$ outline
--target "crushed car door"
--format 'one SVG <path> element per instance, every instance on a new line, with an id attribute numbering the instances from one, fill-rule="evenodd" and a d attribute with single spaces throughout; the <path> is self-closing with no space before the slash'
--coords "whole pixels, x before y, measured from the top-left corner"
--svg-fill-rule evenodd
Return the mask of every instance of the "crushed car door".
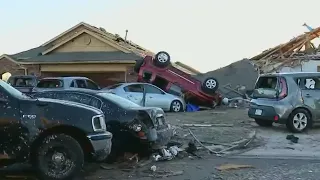
<path id="1" fill-rule="evenodd" d="M 11 96 L 5 89 L 0 86 L 0 163 L 2 160 L 18 158 L 17 157 L 23 148 L 23 147 L 20 146 L 23 139 L 22 133 L 23 129 L 21 127 L 20 117 L 21 118 L 19 107 L 19 101 L 18 99 Z"/>
<path id="2" fill-rule="evenodd" d="M 141 84 L 130 84 L 132 85 L 125 86 L 124 89 L 125 92 L 123 96 L 122 97 L 127 99 L 139 105 L 143 105 L 143 85 Z"/>
<path id="3" fill-rule="evenodd" d="M 164 92 L 160 89 L 152 85 L 146 84 L 144 86 L 146 90 L 146 106 L 149 107 L 154 107 L 165 108 L 169 107 L 170 103 L 170 101 Z"/>

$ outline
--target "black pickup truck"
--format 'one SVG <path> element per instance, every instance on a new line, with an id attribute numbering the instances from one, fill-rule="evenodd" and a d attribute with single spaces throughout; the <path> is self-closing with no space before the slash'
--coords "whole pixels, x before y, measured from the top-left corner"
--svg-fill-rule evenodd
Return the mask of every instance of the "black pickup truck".
<path id="1" fill-rule="evenodd" d="M 64 180 L 71 179 L 81 170 L 83 165 L 86 160 L 96 160 L 100 161 L 105 160 L 110 153 L 112 134 L 106 130 L 105 118 L 102 111 L 93 107 L 78 103 L 51 99 L 29 97 L 24 94 L 0 79 L 0 167 L 2 167 L 17 163 L 29 163 L 33 165 L 37 171 L 40 179 L 53 180 Z"/>

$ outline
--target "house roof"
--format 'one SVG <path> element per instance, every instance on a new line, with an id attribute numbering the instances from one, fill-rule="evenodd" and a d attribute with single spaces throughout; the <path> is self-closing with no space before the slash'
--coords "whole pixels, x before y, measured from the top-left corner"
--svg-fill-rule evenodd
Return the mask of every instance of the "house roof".
<path id="1" fill-rule="evenodd" d="M 259 68 L 264 69 L 268 68 L 268 71 L 264 72 L 278 70 L 280 67 L 290 65 L 288 66 L 293 66 L 297 65 L 298 61 L 312 58 L 317 59 L 317 58 L 310 54 L 315 54 L 317 50 L 311 42 L 315 38 L 319 37 L 320 33 L 320 27 L 318 27 L 309 32 L 307 32 L 296 37 L 287 42 L 266 50 L 259 54 L 249 59 L 256 64 Z M 308 51 L 309 49 L 305 45 L 310 45 L 312 52 Z M 319 59 L 320 59 L 320 55 L 316 55 Z"/>
<path id="2" fill-rule="evenodd" d="M 118 35 L 109 33 L 102 28 L 97 28 L 86 23 L 82 22 L 62 33 L 45 43 L 38 47 L 25 51 L 16 54 L 8 55 L 4 55 L 0 57 L 5 56 L 13 60 L 22 64 L 24 63 L 47 62 L 45 63 L 64 62 L 78 62 L 82 61 L 91 62 L 96 61 L 101 62 L 120 61 L 127 60 L 133 61 L 145 56 L 146 55 L 154 55 L 151 51 L 145 49 L 135 44 L 130 41 L 126 41 Z M 70 32 L 81 26 L 85 26 L 87 28 L 82 31 L 98 38 L 107 43 L 111 44 L 116 47 L 120 51 L 112 52 L 69 52 L 63 53 L 45 54 L 58 47 L 50 44 L 67 33 Z M 75 37 L 82 33 L 77 32 L 71 39 Z M 69 37 L 66 41 L 70 39 Z"/>
<path id="3" fill-rule="evenodd" d="M 130 41 L 124 39 L 118 35 L 107 32 L 105 29 L 96 27 L 91 25 L 84 22 L 80 22 L 80 23 L 67 30 L 38 47 L 25 51 L 15 54 L 10 55 L 6 55 L 6 57 L 10 57 L 10 59 L 22 64 L 27 63 L 51 63 L 60 62 L 58 63 L 67 62 L 79 62 L 83 61 L 90 62 L 102 62 L 121 61 L 125 60 L 130 61 L 136 60 L 147 55 L 154 55 L 156 54 Z M 110 44 L 120 51 L 114 52 L 72 52 L 60 53 L 48 54 L 50 52 L 72 39 L 78 36 L 83 33 L 86 33 L 99 39 L 106 43 Z M 180 62 L 174 62 L 173 66 L 187 73 L 192 74 L 199 74 L 200 72 Z M 84 26 L 86 28 L 80 32 L 76 32 L 70 37 L 57 44 L 52 44 L 54 41 L 75 30 L 80 26 Z"/>
<path id="4" fill-rule="evenodd" d="M 113 62 L 122 63 L 120 62 L 127 63 L 131 63 L 140 58 L 140 57 L 132 53 L 126 53 L 119 51 L 115 51 L 117 52 L 64 52 L 51 54 L 40 56 L 36 56 L 30 59 L 17 59 L 22 63 L 34 62 L 39 63 L 54 63 L 58 62 L 60 63 L 64 63 L 69 62 L 67 63 L 87 62 L 94 62 L 98 63 L 109 62 L 107 63 Z"/>

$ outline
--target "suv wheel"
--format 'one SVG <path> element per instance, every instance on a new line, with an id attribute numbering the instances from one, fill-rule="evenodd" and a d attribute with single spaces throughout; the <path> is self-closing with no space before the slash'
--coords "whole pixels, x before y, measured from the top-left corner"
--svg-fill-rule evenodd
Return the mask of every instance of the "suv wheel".
<path id="1" fill-rule="evenodd" d="M 257 119 L 255 119 L 255 121 L 259 126 L 266 127 L 271 127 L 273 123 L 272 121 Z"/>
<path id="2" fill-rule="evenodd" d="M 218 89 L 219 85 L 218 81 L 217 80 L 217 79 L 210 77 L 212 78 L 208 78 L 203 82 L 202 87 L 202 88 L 205 92 L 213 94 L 211 93 L 213 93 Z"/>
<path id="3" fill-rule="evenodd" d="M 183 111 L 183 106 L 181 102 L 177 100 L 174 100 L 171 104 L 170 108 L 171 112 L 179 112 Z"/>
<path id="4" fill-rule="evenodd" d="M 76 174 L 80 172 L 83 166 L 84 162 L 84 154 L 82 149 L 79 143 L 75 139 L 70 136 L 63 134 L 55 134 L 49 136 L 45 138 L 43 142 L 39 147 L 37 151 L 36 164 L 38 172 L 40 179 L 53 180 L 65 180 L 72 179 Z"/>
<path id="5" fill-rule="evenodd" d="M 144 61 L 142 60 L 136 60 L 136 62 L 134 68 L 134 72 L 139 73 L 140 69 L 140 68 L 142 65 Z"/>
<path id="6" fill-rule="evenodd" d="M 304 109 L 297 109 L 293 111 L 289 117 L 289 118 L 286 125 L 287 125 L 287 127 L 291 132 L 298 133 L 302 132 L 308 128 L 310 126 L 311 122 L 311 117 L 309 113 L 309 112 Z"/>
<path id="7" fill-rule="evenodd" d="M 158 52 L 155 56 L 155 57 L 153 61 L 155 66 L 163 68 L 168 66 L 170 63 L 170 56 L 167 52 L 163 51 Z"/>

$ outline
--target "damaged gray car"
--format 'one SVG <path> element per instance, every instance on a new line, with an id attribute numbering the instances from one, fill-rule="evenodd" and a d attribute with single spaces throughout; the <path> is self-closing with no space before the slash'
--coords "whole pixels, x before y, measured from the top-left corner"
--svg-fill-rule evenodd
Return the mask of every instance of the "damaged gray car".
<path id="1" fill-rule="evenodd" d="M 166 145 L 170 140 L 174 133 L 174 131 L 165 119 L 165 113 L 161 108 L 153 107 L 143 107 L 123 98 L 108 92 L 99 91 L 84 89 L 69 89 L 67 90 L 53 90 L 41 92 L 34 94 L 35 97 L 41 97 L 65 100 L 86 104 L 100 109 L 104 112 L 107 130 L 113 134 L 112 147 L 111 153 L 109 157 L 109 161 L 114 161 L 116 157 L 121 156 L 123 153 L 128 152 L 139 153 L 141 156 L 149 154 L 152 149 L 159 149 Z"/>

